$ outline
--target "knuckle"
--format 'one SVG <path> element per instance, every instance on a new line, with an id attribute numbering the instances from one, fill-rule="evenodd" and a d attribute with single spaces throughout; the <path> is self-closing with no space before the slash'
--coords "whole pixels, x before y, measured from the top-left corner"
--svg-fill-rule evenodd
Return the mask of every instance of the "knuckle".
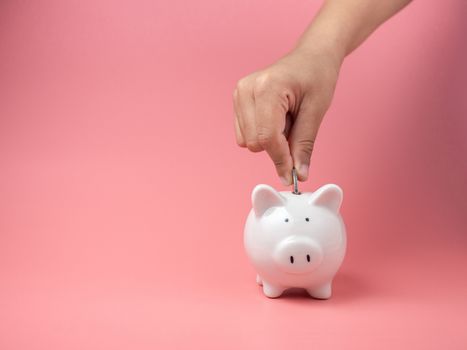
<path id="1" fill-rule="evenodd" d="M 247 140 L 245 143 L 247 148 L 251 151 L 254 152 L 258 152 L 263 149 L 262 148 L 260 144 L 255 140 Z"/>
<path id="2" fill-rule="evenodd" d="M 297 147 L 301 155 L 305 156 L 309 158 L 310 157 L 312 153 L 314 148 L 315 140 L 309 139 L 302 139 L 297 141 Z"/>
<path id="3" fill-rule="evenodd" d="M 286 163 L 285 159 L 281 158 L 277 158 L 279 159 L 273 159 L 274 166 L 279 170 L 283 169 L 286 165 Z"/>
<path id="4" fill-rule="evenodd" d="M 258 98 L 267 94 L 274 96 L 279 102 L 287 104 L 286 103 L 293 95 L 288 83 L 274 73 L 264 73 L 255 78 L 253 89 L 253 95 Z"/>
<path id="5" fill-rule="evenodd" d="M 249 84 L 248 81 L 248 79 L 249 78 L 245 77 L 237 81 L 236 85 L 236 89 L 235 90 L 238 96 L 239 91 L 240 92 L 246 90 Z"/>
<path id="6" fill-rule="evenodd" d="M 262 73 L 255 78 L 253 91 L 255 95 L 260 95 L 271 89 L 275 86 L 276 82 L 276 79 L 272 73 Z"/>
<path id="7" fill-rule="evenodd" d="M 238 139 L 236 141 L 238 146 L 243 147 L 243 148 L 246 147 L 246 144 L 244 140 Z"/>
<path id="8" fill-rule="evenodd" d="M 258 137 L 258 142 L 262 147 L 266 149 L 270 147 L 274 142 L 274 136 L 272 133 L 265 131 L 261 132 L 258 132 L 257 139 Z"/>

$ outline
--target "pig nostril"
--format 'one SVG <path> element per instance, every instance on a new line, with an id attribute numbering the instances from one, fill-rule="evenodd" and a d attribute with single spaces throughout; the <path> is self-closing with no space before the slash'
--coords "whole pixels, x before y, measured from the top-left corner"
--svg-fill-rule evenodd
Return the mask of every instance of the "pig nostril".
<path id="1" fill-rule="evenodd" d="M 308 253 L 307 255 L 306 258 L 307 256 L 307 261 L 310 262 L 311 258 L 310 260 L 310 256 Z"/>
<path id="2" fill-rule="evenodd" d="M 290 261 L 293 265 L 294 261 L 294 257 L 292 256 L 290 256 Z"/>

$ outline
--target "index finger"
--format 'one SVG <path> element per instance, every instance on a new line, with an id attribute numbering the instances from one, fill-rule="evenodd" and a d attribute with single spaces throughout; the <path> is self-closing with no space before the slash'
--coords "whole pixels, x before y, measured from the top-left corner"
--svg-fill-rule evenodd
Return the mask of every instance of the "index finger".
<path id="1" fill-rule="evenodd" d="M 293 163 L 288 142 L 283 132 L 286 125 L 286 116 L 288 109 L 288 101 L 284 101 L 284 97 L 273 91 L 265 91 L 260 93 L 255 93 L 255 118 L 257 133 L 257 138 L 259 143 L 268 154 L 275 165 L 276 171 L 284 185 L 290 185 L 292 180 L 291 174 Z"/>

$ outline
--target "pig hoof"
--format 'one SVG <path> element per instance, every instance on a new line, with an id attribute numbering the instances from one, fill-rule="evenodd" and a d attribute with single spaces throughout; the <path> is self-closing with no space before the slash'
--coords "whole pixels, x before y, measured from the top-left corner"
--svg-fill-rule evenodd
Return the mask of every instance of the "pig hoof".
<path id="1" fill-rule="evenodd" d="M 263 281 L 263 292 L 267 297 L 272 298 L 276 298 L 278 297 L 283 293 L 283 289 L 278 287 L 273 286 Z"/>
<path id="2" fill-rule="evenodd" d="M 311 289 L 307 289 L 307 291 L 313 298 L 320 299 L 328 299 L 330 298 L 332 293 L 331 284 L 329 283 L 320 287 Z"/>
<path id="3" fill-rule="evenodd" d="M 258 274 L 256 277 L 256 281 L 258 285 L 262 286 L 263 284 L 260 276 Z"/>

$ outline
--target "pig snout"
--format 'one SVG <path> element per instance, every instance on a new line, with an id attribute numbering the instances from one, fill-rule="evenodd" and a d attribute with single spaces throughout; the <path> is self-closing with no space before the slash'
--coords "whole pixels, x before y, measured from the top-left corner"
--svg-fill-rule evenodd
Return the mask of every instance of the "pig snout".
<path id="1" fill-rule="evenodd" d="M 309 272 L 313 270 L 321 263 L 323 256 L 321 247 L 316 242 L 309 238 L 303 237 L 289 237 L 278 244 L 274 253 L 274 260 L 282 270 L 288 273 L 300 274 Z"/>

